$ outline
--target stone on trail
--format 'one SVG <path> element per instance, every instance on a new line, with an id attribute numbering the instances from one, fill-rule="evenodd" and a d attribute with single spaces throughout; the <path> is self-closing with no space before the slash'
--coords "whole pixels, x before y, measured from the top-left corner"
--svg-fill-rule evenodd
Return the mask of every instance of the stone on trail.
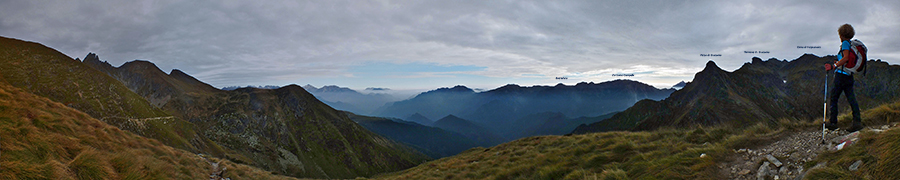
<path id="1" fill-rule="evenodd" d="M 857 171 L 862 162 L 861 160 L 858 160 L 852 164 L 849 168 L 850 171 Z"/>
<path id="2" fill-rule="evenodd" d="M 769 154 L 768 154 L 764 157 L 768 159 L 767 160 L 773 164 L 777 167 L 781 167 L 782 165 L 782 164 L 778 159 L 773 156 Z"/>
<path id="3" fill-rule="evenodd" d="M 757 174 L 757 179 L 761 180 L 765 180 L 765 178 L 768 172 L 768 167 L 770 163 L 768 162 L 764 162 L 759 168 Z"/>

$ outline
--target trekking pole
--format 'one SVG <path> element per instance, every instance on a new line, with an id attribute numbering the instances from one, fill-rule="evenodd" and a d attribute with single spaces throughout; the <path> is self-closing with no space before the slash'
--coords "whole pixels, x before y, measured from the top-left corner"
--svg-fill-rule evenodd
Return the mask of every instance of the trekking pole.
<path id="1" fill-rule="evenodd" d="M 823 117 L 822 140 L 822 144 L 824 144 L 826 143 L 825 136 L 826 130 L 827 114 L 827 87 L 828 81 L 827 74 L 828 76 L 828 71 L 826 71 L 825 75 L 824 96 L 823 101 L 824 99 L 823 110 Z"/>

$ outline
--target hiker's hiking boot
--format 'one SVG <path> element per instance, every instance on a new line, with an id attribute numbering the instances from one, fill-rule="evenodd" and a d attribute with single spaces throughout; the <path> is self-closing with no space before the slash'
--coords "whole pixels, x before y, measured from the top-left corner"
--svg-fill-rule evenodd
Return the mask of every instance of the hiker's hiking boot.
<path id="1" fill-rule="evenodd" d="M 863 126 L 862 123 L 857 121 L 855 121 L 851 124 L 853 125 L 848 129 L 848 132 L 855 132 L 860 130 L 864 128 L 864 124 Z"/>
<path id="2" fill-rule="evenodd" d="M 831 122 L 829 122 L 825 124 L 825 127 L 829 130 L 833 130 L 831 131 L 838 129 L 838 127 L 837 123 Z"/>

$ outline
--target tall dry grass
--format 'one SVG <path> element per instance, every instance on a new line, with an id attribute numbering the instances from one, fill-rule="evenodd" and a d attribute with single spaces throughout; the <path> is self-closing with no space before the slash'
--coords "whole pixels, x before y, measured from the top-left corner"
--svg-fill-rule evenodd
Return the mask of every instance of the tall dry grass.
<path id="1" fill-rule="evenodd" d="M 208 163 L 196 154 L 166 146 L 158 141 L 142 137 L 106 124 L 83 113 L 47 99 L 23 91 L 7 84 L 0 78 L 0 138 L 0 179 L 199 179 L 208 178 L 210 171 Z M 233 164 L 232 171 L 237 171 L 232 177 L 237 179 L 246 178 L 254 179 L 265 178 L 287 178 L 241 164 Z M 239 174 L 250 174 L 256 176 L 239 176 Z"/>

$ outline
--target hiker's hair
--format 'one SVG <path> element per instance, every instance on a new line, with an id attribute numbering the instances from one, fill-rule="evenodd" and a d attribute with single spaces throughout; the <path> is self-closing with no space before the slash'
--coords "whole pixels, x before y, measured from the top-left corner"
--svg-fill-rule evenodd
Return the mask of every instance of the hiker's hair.
<path id="1" fill-rule="evenodd" d="M 849 39 L 853 38 L 855 34 L 853 27 L 849 24 L 844 24 L 839 27 L 838 32 L 841 37 Z"/>

